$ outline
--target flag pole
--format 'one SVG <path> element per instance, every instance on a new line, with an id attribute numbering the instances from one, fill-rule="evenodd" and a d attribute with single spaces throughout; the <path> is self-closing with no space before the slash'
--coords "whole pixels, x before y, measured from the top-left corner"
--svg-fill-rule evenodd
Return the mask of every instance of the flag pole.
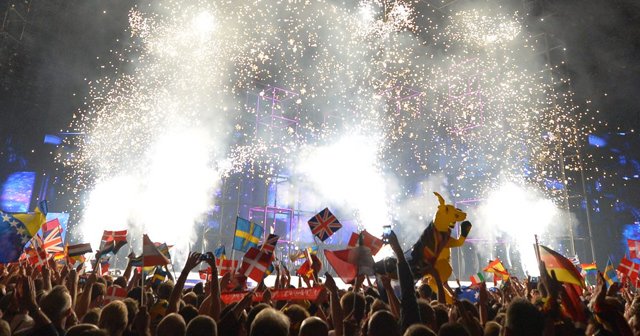
<path id="1" fill-rule="evenodd" d="M 539 264 L 541 260 L 540 256 L 539 243 L 537 233 L 535 236 L 534 234 L 535 244 L 535 249 L 536 257 Z"/>

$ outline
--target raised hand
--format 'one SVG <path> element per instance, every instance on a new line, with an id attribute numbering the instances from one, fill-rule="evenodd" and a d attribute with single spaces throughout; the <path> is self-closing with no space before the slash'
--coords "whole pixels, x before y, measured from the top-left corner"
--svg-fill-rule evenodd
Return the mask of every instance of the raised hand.
<path id="1" fill-rule="evenodd" d="M 184 270 L 183 268 L 183 273 L 184 273 L 186 269 L 187 274 L 189 272 L 197 266 L 201 261 L 201 254 L 197 252 L 191 252 L 185 263 Z"/>

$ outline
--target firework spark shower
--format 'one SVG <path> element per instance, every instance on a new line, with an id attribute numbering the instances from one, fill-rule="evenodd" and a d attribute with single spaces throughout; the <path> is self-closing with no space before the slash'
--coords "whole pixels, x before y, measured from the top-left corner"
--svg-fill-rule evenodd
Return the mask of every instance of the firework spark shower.
<path id="1" fill-rule="evenodd" d="M 454 10 L 447 14 L 437 14 L 423 2 L 372 0 L 347 5 L 339 1 L 160 1 L 130 10 L 130 43 L 127 49 L 115 51 L 106 66 L 110 73 L 90 83 L 92 89 L 86 110 L 81 111 L 70 128 L 87 134 L 79 156 L 63 162 L 76 168 L 70 179 L 78 196 L 75 205 L 84 215 L 78 230 L 89 240 L 96 241 L 101 227 L 141 226 L 155 240 L 170 240 L 185 251 L 193 237 L 185 236 L 178 241 L 170 228 L 185 228 L 182 232 L 194 232 L 194 223 L 213 206 L 211 194 L 221 179 L 235 173 L 268 174 L 275 169 L 290 169 L 328 202 L 345 203 L 350 211 L 358 211 L 362 226 L 379 233 L 381 224 L 410 212 L 404 205 L 413 203 L 415 182 L 444 172 L 452 198 L 482 198 L 506 180 L 540 187 L 546 179 L 556 177 L 548 162 L 556 162 L 556 148 L 574 148 L 586 129 L 576 126 L 581 117 L 569 93 L 556 89 L 567 80 L 554 77 L 537 55 L 521 14 L 488 4 Z M 270 106 L 281 115 L 295 111 L 296 124 L 256 133 L 256 122 L 264 113 L 247 99 L 248 94 L 260 97 L 276 86 L 296 94 L 287 104 Z M 321 156 L 340 168 L 345 158 L 363 158 L 360 164 L 349 167 L 366 170 L 362 177 L 348 169 L 317 170 Z M 125 210 L 118 220 L 99 218 L 106 212 L 117 207 Z M 347 192 L 326 189 L 331 179 Z"/>

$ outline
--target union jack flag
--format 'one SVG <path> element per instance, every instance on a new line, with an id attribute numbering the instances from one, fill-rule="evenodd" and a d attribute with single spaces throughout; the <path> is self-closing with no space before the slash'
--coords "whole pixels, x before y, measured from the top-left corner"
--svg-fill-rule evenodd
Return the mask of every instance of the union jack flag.
<path id="1" fill-rule="evenodd" d="M 269 235 L 267 239 L 263 244 L 261 250 L 262 250 L 269 253 L 274 253 L 276 245 L 278 241 L 279 237 L 278 235 L 270 234 Z"/>
<path id="2" fill-rule="evenodd" d="M 339 230 L 342 226 L 336 217 L 332 214 L 328 208 L 325 208 L 309 220 L 308 223 L 312 233 L 316 236 L 322 241 L 324 241 L 334 233 Z"/>
<path id="3" fill-rule="evenodd" d="M 45 251 L 52 254 L 63 252 L 64 248 L 61 235 L 62 229 L 58 220 L 59 219 L 55 219 L 45 223 L 42 228 L 43 234 L 43 241 L 42 246 Z"/>

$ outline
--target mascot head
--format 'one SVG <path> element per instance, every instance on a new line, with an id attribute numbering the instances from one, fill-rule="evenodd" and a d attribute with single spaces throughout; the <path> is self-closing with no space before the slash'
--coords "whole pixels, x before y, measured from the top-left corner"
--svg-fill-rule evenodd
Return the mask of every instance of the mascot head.
<path id="1" fill-rule="evenodd" d="M 466 213 L 460 210 L 449 204 L 446 204 L 444 199 L 439 193 L 435 192 L 434 193 L 437 197 L 439 201 L 439 205 L 436 213 L 433 220 L 436 230 L 442 232 L 446 232 L 454 228 L 456 222 L 462 221 L 466 219 Z"/>

